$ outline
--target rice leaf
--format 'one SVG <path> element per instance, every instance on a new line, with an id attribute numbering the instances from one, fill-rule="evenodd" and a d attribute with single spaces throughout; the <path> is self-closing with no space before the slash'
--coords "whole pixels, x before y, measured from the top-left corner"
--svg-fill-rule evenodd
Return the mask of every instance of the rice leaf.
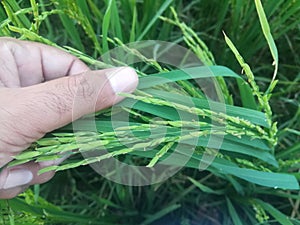
<path id="1" fill-rule="evenodd" d="M 141 78 L 140 85 L 139 83 L 138 89 L 141 90 L 152 87 L 157 85 L 161 85 L 172 82 L 186 80 L 202 78 L 215 77 L 219 76 L 226 77 L 231 77 L 240 78 L 238 75 L 231 70 L 226 67 L 222 66 L 203 66 L 199 67 L 186 68 L 179 70 L 175 70 L 162 73 L 154 74 Z"/>
<path id="2" fill-rule="evenodd" d="M 135 4 L 134 3 L 133 13 L 131 27 L 129 42 L 134 42 L 136 37 L 136 32 L 137 16 L 137 9 Z"/>
<path id="3" fill-rule="evenodd" d="M 278 70 L 279 59 L 278 56 L 278 51 L 275 42 L 271 33 L 269 24 L 262 5 L 261 2 L 261 0 L 255 0 L 256 9 L 258 14 L 262 30 L 265 37 L 269 46 L 270 51 L 274 61 L 273 65 L 275 66 L 275 70 L 274 71 L 272 80 L 265 94 L 269 94 L 273 90 L 274 86 L 274 81 L 275 81 Z"/>
<path id="4" fill-rule="evenodd" d="M 92 19 L 90 10 L 89 9 L 87 1 L 77 0 L 76 0 L 76 4 L 78 8 L 80 8 L 81 11 L 86 17 L 89 22 L 92 23 Z"/>
<path id="5" fill-rule="evenodd" d="M 229 174 L 240 178 L 253 183 L 258 184 L 262 186 L 276 188 L 280 189 L 280 188 L 284 189 L 299 190 L 299 185 L 297 179 L 293 175 L 276 173 L 259 171 L 251 169 L 241 168 L 231 163 L 227 165 L 223 162 L 221 163 L 217 161 L 221 159 L 217 159 L 210 165 L 221 174 Z M 199 160 L 202 160 L 201 156 L 193 155 L 189 163 L 186 165 L 195 168 L 199 168 Z"/>
<path id="6" fill-rule="evenodd" d="M 243 225 L 243 224 L 236 210 L 231 201 L 228 197 L 226 197 L 226 201 L 228 210 L 232 221 L 234 225 Z"/>
<path id="7" fill-rule="evenodd" d="M 78 30 L 75 25 L 73 20 L 69 18 L 66 14 L 59 14 L 60 19 L 69 37 L 72 37 L 72 43 L 77 49 L 81 51 L 85 51 L 85 48 L 80 37 Z"/>
<path id="8" fill-rule="evenodd" d="M 25 28 L 29 29 L 31 26 L 31 24 L 29 20 L 26 15 L 23 14 L 25 13 L 16 13 L 23 10 L 21 8 L 19 5 L 15 0 L 11 0 L 9 1 L 1 1 L 9 19 L 11 20 L 14 25 L 19 27 L 20 28 Z"/>
<path id="9" fill-rule="evenodd" d="M 119 15 L 118 8 L 116 0 L 114 0 L 112 4 L 112 10 L 111 14 L 112 18 L 111 22 L 112 22 L 113 35 L 114 37 L 118 37 L 118 39 L 120 39 L 123 43 L 123 34 L 121 21 Z"/>
<path id="10" fill-rule="evenodd" d="M 258 171 L 250 169 L 240 168 L 236 168 L 234 167 L 215 164 L 214 166 L 223 172 L 230 174 L 231 174 L 245 180 L 249 181 L 249 182 L 257 184 L 268 187 L 286 189 L 295 190 L 299 190 L 299 185 L 297 180 L 294 176 L 287 174 L 275 173 Z"/>
<path id="11" fill-rule="evenodd" d="M 108 36 L 108 32 L 110 24 L 111 16 L 112 7 L 114 3 L 114 0 L 109 0 L 108 3 L 105 14 L 104 15 L 102 25 L 102 43 L 103 53 L 108 52 L 109 49 L 108 44 L 107 38 Z"/>
<path id="12" fill-rule="evenodd" d="M 226 174 L 234 176 L 242 179 L 252 183 L 267 187 L 270 187 L 278 189 L 299 190 L 299 185 L 297 180 L 294 175 L 287 174 L 268 172 L 259 171 L 251 169 L 241 168 L 235 164 L 224 159 L 219 158 L 215 158 L 213 162 L 209 162 L 203 161 L 203 154 L 193 154 L 190 159 L 185 165 L 185 167 L 191 167 L 189 168 L 199 169 L 199 164 L 200 162 L 209 164 L 210 166 L 206 169 L 215 174 Z M 182 150 L 179 154 L 179 151 L 171 153 L 177 157 L 173 157 L 172 165 L 182 166 L 182 158 L 181 154 L 186 154 Z M 153 158 L 155 153 L 154 151 L 134 151 L 129 153 L 136 155 L 149 158 Z M 166 153 L 164 157 L 168 157 L 170 153 Z M 162 161 L 160 162 L 166 164 L 166 161 Z"/>
<path id="13" fill-rule="evenodd" d="M 158 10 L 153 18 L 147 23 L 148 25 L 144 28 L 142 33 L 138 36 L 137 41 L 141 41 L 149 31 L 152 27 L 154 24 L 164 12 L 170 5 L 173 1 L 174 0 L 166 0 L 161 6 L 159 10 Z"/>
<path id="14" fill-rule="evenodd" d="M 258 110 L 258 107 L 256 102 L 253 96 L 252 90 L 245 82 L 240 79 L 236 79 L 239 89 L 239 94 L 240 92 L 241 99 L 243 106 L 244 107 L 255 110 Z"/>
<path id="15" fill-rule="evenodd" d="M 254 201 L 258 204 L 271 215 L 276 219 L 276 221 L 283 225 L 293 225 L 293 224 L 289 218 L 284 214 L 274 207 L 268 203 L 263 201 L 259 199 L 255 199 Z"/>
<path id="16" fill-rule="evenodd" d="M 197 187 L 202 191 L 209 194 L 223 195 L 224 193 L 224 191 L 220 190 L 214 190 L 197 181 L 190 177 L 188 177 L 188 181 L 189 180 Z"/>
<path id="17" fill-rule="evenodd" d="M 179 204 L 175 204 L 168 206 L 164 207 L 164 209 L 160 211 L 156 212 L 156 213 L 150 216 L 149 217 L 149 218 L 142 222 L 141 225 L 146 225 L 151 224 L 155 221 L 163 217 L 163 216 L 168 214 L 176 210 L 182 206 Z"/>
<path id="18" fill-rule="evenodd" d="M 90 217 L 83 215 L 77 214 L 67 211 L 61 209 L 61 208 L 50 203 L 49 202 L 42 204 L 41 197 L 40 197 L 38 203 L 30 204 L 25 199 L 19 198 L 14 198 L 9 201 L 9 206 L 20 212 L 24 212 L 31 213 L 34 217 L 38 217 L 42 215 L 47 215 L 47 218 L 51 221 L 55 219 L 55 221 L 65 222 L 70 223 L 68 222 L 73 222 L 85 224 L 91 223 L 92 219 Z M 22 220 L 22 222 L 24 218 L 23 216 Z"/>

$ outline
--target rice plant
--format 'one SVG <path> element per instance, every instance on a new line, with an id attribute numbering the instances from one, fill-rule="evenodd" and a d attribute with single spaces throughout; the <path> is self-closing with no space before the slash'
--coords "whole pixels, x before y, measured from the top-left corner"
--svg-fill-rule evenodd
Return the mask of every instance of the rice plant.
<path id="1" fill-rule="evenodd" d="M 42 161 L 55 159 L 66 156 L 70 158 L 60 165 L 42 169 L 41 173 L 51 170 L 60 171 L 57 176 L 69 176 L 77 182 L 83 182 L 80 186 L 88 186 L 94 191 L 85 191 L 74 183 L 69 187 L 76 198 L 69 198 L 78 205 L 72 209 L 67 206 L 54 206 L 43 199 L 39 194 L 46 196 L 50 191 L 51 183 L 35 187 L 33 192 L 29 190 L 19 198 L 7 202 L 1 202 L 1 208 L 6 209 L 8 216 L 3 217 L 3 223 L 19 221 L 18 212 L 28 217 L 28 223 L 33 222 L 43 224 L 43 215 L 50 221 L 83 224 L 154 224 L 168 216 L 176 218 L 182 224 L 211 223 L 238 224 L 271 223 L 273 219 L 282 224 L 290 224 L 297 223 L 299 196 L 297 192 L 299 176 L 296 172 L 291 172 L 287 167 L 297 168 L 299 161 L 288 158 L 288 154 L 296 154 L 300 147 L 297 143 L 277 153 L 275 148 L 282 137 L 280 133 L 289 132 L 299 136 L 298 129 L 278 130 L 270 103 L 276 86 L 279 61 L 279 56 L 267 18 L 260 0 L 243 2 L 227 1 L 228 4 L 239 4 L 241 9 L 249 8 L 257 10 L 257 20 L 271 55 L 270 61 L 274 61 L 272 74 L 264 91 L 259 86 L 255 75 L 256 69 L 252 69 L 241 56 L 246 52 L 246 59 L 256 54 L 256 50 L 246 51 L 235 46 L 236 38 L 247 43 L 248 37 L 232 38 L 225 29 L 223 42 L 239 64 L 245 75 L 238 74 L 228 67 L 217 65 L 214 56 L 198 34 L 180 19 L 180 11 L 184 5 L 187 12 L 190 10 L 184 1 L 155 1 L 145 1 L 141 3 L 134 1 L 75 1 L 63 0 L 19 2 L 14 1 L 3 1 L 0 9 L 1 27 L 0 34 L 40 42 L 58 47 L 75 55 L 88 64 L 96 68 L 103 68 L 127 64 L 134 67 L 140 76 L 140 83 L 137 91 L 132 94 L 119 93 L 127 99 L 112 108 L 81 119 L 76 126 L 82 129 L 74 133 L 72 125 L 67 126 L 48 134 L 18 156 L 10 165 L 15 165 L 31 161 Z M 144 166 L 150 170 L 163 163 L 171 167 L 184 166 L 184 170 L 164 183 L 159 182 L 149 187 L 126 187 L 103 180 L 94 172 L 93 179 L 104 186 L 95 191 L 97 185 L 92 181 L 86 180 L 85 176 L 91 177 L 80 166 L 97 164 L 115 158 L 128 164 Z M 149 38 L 173 41 L 184 45 L 204 64 L 180 69 L 161 63 L 155 57 L 124 44 Z M 99 61 L 98 58 L 116 47 L 122 49 L 122 54 L 128 54 L 130 59 L 138 59 L 140 63 L 134 64 L 126 63 L 120 58 L 113 58 L 111 62 Z M 217 93 L 212 99 L 194 82 L 212 82 Z M 277 207 L 277 199 L 272 205 L 266 200 L 268 195 L 286 199 L 288 207 Z M 88 203 L 97 206 L 95 211 L 86 212 L 80 205 L 80 198 L 85 198 Z M 238 25 L 237 18 L 243 17 L 249 18 L 250 14 L 234 11 L 234 26 Z M 298 2 L 284 5 L 288 10 L 287 16 L 297 8 Z M 240 96 L 242 108 L 236 103 L 234 94 Z M 204 201 L 208 205 L 201 207 L 195 207 L 198 201 Z M 155 197 L 158 190 L 165 195 L 162 199 Z M 60 23 L 60 31 L 53 27 L 53 22 Z M 238 86 L 238 91 L 231 92 L 230 85 Z M 270 11 L 274 3 L 268 3 L 266 12 Z M 113 212 L 123 211 L 119 216 L 113 217 Z M 226 9 L 217 16 L 225 18 Z M 290 21 L 290 17 L 286 16 L 280 22 Z M 281 1 L 276 4 L 274 10 L 284 3 Z M 291 122 L 296 124 L 298 112 Z M 143 202 L 143 196 L 147 196 L 148 203 Z M 215 32 L 221 29 L 220 22 Z M 254 26 L 247 29 L 259 30 Z M 293 18 L 289 28 L 294 26 Z M 197 5 L 197 0 L 189 4 Z M 280 37 L 280 32 L 276 30 L 276 35 Z M 160 208 L 156 211 L 152 204 Z M 70 175 L 70 171 L 74 171 L 75 175 Z M 207 8 L 213 3 L 206 3 Z M 138 13 L 143 10 L 143 17 Z M 212 208 L 216 211 L 206 212 Z M 128 116 L 125 121 L 122 115 Z M 94 124 L 89 123 L 92 118 Z M 293 209 L 290 215 L 289 208 Z M 213 137 L 214 142 L 209 141 Z"/>

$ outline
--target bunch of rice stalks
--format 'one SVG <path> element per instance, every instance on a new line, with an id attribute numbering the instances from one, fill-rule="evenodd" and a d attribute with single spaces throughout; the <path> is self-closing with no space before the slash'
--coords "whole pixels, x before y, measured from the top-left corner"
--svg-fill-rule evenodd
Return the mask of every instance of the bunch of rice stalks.
<path id="1" fill-rule="evenodd" d="M 247 77 L 246 81 L 229 69 L 225 67 L 214 65 L 214 59 L 205 45 L 189 27 L 179 21 L 174 9 L 172 10 L 175 20 L 160 17 L 165 21 L 179 27 L 183 34 L 183 39 L 192 51 L 182 51 L 179 46 L 158 42 L 138 42 L 125 46 L 119 38 L 110 39 L 106 36 L 102 37 L 106 47 L 110 43 L 119 47 L 103 56 L 100 62 L 70 47 L 66 47 L 69 51 L 85 61 L 99 68 L 121 65 L 133 65 L 140 75 L 140 84 L 137 91 L 133 94 L 119 93 L 128 98 L 111 109 L 88 116 L 73 124 L 53 132 L 35 143 L 27 150 L 18 156 L 10 165 L 15 165 L 33 160 L 38 162 L 48 160 L 53 160 L 63 157 L 83 154 L 85 158 L 72 157 L 61 165 L 46 168 L 40 173 L 52 170 L 59 171 L 85 165 L 100 165 L 96 162 L 101 162 L 107 167 L 106 171 L 116 168 L 115 163 L 125 155 L 131 155 L 130 163 L 144 166 L 145 174 L 155 169 L 156 164 L 169 165 L 170 171 L 176 171 L 180 168 L 187 167 L 207 169 L 218 175 L 232 175 L 256 184 L 272 187 L 290 189 L 298 189 L 298 184 L 295 178 L 290 175 L 270 172 L 278 166 L 272 150 L 276 144 L 276 123 L 272 122 L 272 113 L 269 103 L 271 92 L 276 84 L 275 79 L 278 66 L 278 57 L 276 48 L 263 10 L 260 1 L 256 1 L 256 5 L 263 31 L 270 47 L 275 67 L 273 79 L 267 91 L 262 94 L 256 83 L 250 67 L 245 63 L 229 38 L 225 34 L 225 40 L 235 55 Z M 42 13 L 40 16 L 36 7 L 31 7 L 35 20 L 28 30 L 28 25 L 11 26 L 11 22 L 28 21 L 19 17 L 24 10 L 9 14 L 10 18 L 3 22 L 1 26 L 9 30 L 20 33 L 22 38 L 38 41 L 53 45 L 55 44 L 37 34 L 39 25 L 49 14 L 67 12 L 62 9 Z M 232 101 L 224 80 L 231 77 L 237 80 L 241 96 L 243 96 L 245 108 L 231 105 Z M 89 21 L 81 12 L 74 8 L 70 13 L 77 13 L 83 28 L 91 37 L 97 51 L 101 51 L 100 46 L 93 33 Z M 142 174 L 138 186 L 148 179 Z M 120 156 L 114 163 L 107 163 L 111 158 Z M 9 7 L 14 7 L 7 2 L 3 2 L 7 12 Z M 77 6 L 66 1 L 68 8 Z M 124 171 L 127 164 L 121 164 L 120 169 Z M 64 5 L 60 3 L 59 7 L 66 9 Z M 114 9 L 112 4 L 108 10 Z"/>
<path id="2" fill-rule="evenodd" d="M 263 223 L 269 220 L 269 214 L 282 224 L 292 224 L 287 215 L 292 207 L 291 218 L 297 216 L 299 196 L 290 190 L 299 189 L 296 173 L 291 173 L 289 167 L 298 164 L 297 159 L 288 160 L 288 155 L 297 151 L 299 144 L 295 144 L 287 151 L 283 151 L 275 156 L 274 149 L 278 141 L 277 125 L 274 121 L 270 104 L 271 96 L 274 88 L 278 65 L 278 53 L 260 1 L 255 1 L 262 29 L 271 53 L 274 67 L 273 78 L 265 92 L 259 88 L 252 69 L 246 64 L 231 40 L 225 34 L 225 41 L 234 54 L 243 71 L 240 76 L 224 66 L 217 66 L 213 56 L 205 44 L 187 24 L 181 22 L 174 9 L 165 10 L 176 3 L 169 0 L 147 1 L 142 6 L 132 1 L 81 1 L 61 0 L 24 2 L 21 6 L 15 1 L 1 1 L 0 15 L 1 21 L 0 35 L 14 36 L 55 46 L 73 54 L 96 69 L 128 65 L 133 67 L 141 77 L 137 92 L 130 94 L 118 93 L 127 99 L 112 108 L 82 118 L 74 123 L 48 134 L 17 157 L 10 165 L 15 165 L 33 160 L 38 162 L 68 157 L 61 165 L 45 168 L 41 173 L 51 170 L 60 171 L 90 164 L 99 174 L 118 183 L 136 186 L 148 185 L 166 180 L 182 168 L 194 168 L 194 176 L 180 177 L 189 187 L 179 185 L 177 190 L 171 182 L 164 183 L 173 195 L 179 190 L 184 190 L 181 196 L 173 198 L 190 206 L 195 204 L 195 195 L 205 199 L 214 206 L 218 201 L 225 205 L 230 223 L 241 224 L 248 220 L 250 225 L 257 222 Z M 50 210 L 45 202 L 35 205 L 39 194 L 39 188 L 35 186 L 35 193 L 28 192 L 24 195 L 27 202 L 26 207 L 19 207 L 25 203 L 20 199 L 10 200 L 11 208 L 32 213 L 27 208 L 40 210 L 38 214 L 42 217 Z M 164 196 L 156 202 L 163 208 L 150 218 L 145 216 L 144 224 L 148 224 L 180 207 L 173 199 L 166 203 Z M 128 45 L 123 44 L 151 37 L 168 38 L 170 27 L 177 32 L 171 43 L 156 41 L 135 42 Z M 58 210 L 51 211 L 47 218 L 52 219 L 58 218 L 76 222 L 77 217 Z M 283 209 L 284 214 L 274 207 L 280 202 L 282 197 L 291 204 Z M 112 189 L 109 184 L 101 190 L 101 198 Z M 61 21 L 60 29 L 67 32 L 58 32 L 51 23 Z M 258 199 L 262 196 L 270 196 L 273 205 Z M 118 4 L 128 9 L 120 19 Z M 139 7 L 148 8 L 139 22 Z M 111 199 L 103 199 L 103 208 L 107 208 L 107 202 L 111 201 L 110 206 L 116 206 Z M 231 93 L 239 95 L 241 102 L 239 107 Z M 159 36 L 154 36 L 155 26 L 162 27 Z M 83 221 L 95 221 L 94 215 L 87 218 L 78 216 Z M 235 82 L 236 90 L 232 91 L 228 86 Z M 144 204 L 152 204 L 153 201 L 141 199 Z M 173 43 L 184 43 L 188 50 Z M 120 194 L 117 187 L 113 199 Z M 75 212 L 84 207 L 75 206 Z M 206 174 L 203 178 L 197 180 L 201 174 Z M 216 185 L 206 179 L 212 178 Z M 247 215 L 241 217 L 242 210 Z M 154 190 L 151 199 L 157 194 Z M 295 9 L 289 3 L 288 8 Z M 99 8 L 106 8 L 105 13 Z M 59 47 L 65 44 L 72 46 Z M 258 31 L 253 25 L 252 30 Z M 246 31 L 241 41 L 245 39 Z M 242 4 L 239 0 L 235 4 Z M 190 200 L 187 193 L 191 194 Z M 74 105 L 76 111 L 76 99 Z"/>

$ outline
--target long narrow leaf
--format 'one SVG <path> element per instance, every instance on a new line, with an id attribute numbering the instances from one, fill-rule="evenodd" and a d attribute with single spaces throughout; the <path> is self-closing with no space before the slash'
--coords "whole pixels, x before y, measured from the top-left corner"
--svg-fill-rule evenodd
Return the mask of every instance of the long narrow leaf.
<path id="1" fill-rule="evenodd" d="M 153 74 L 150 76 L 143 77 L 138 87 L 138 89 L 143 89 L 155 86 L 156 85 L 162 85 L 167 83 L 172 82 L 183 80 L 195 79 L 202 78 L 215 77 L 219 76 L 226 77 L 231 77 L 240 78 L 238 75 L 231 70 L 223 66 L 203 66 L 201 67 L 186 68 L 184 69 L 171 71 L 157 74 Z"/>
<path id="2" fill-rule="evenodd" d="M 276 219 L 276 221 L 283 225 L 293 225 L 293 224 L 286 215 L 285 215 L 277 209 L 268 203 L 264 202 L 263 201 L 259 199 L 255 199 L 255 202 L 258 204 L 269 213 Z"/>
<path id="3" fill-rule="evenodd" d="M 230 199 L 226 197 L 227 206 L 229 213 L 231 217 L 231 219 L 234 225 L 243 225 L 243 224 L 237 212 Z"/>
<path id="4" fill-rule="evenodd" d="M 148 22 L 148 24 L 141 34 L 139 36 L 137 39 L 137 41 L 139 41 L 143 39 L 145 35 L 146 35 L 153 25 L 163 13 L 170 5 L 173 1 L 174 0 L 166 0 L 162 5 L 155 15 L 152 19 L 152 20 Z"/>
<path id="5" fill-rule="evenodd" d="M 274 89 L 273 83 L 275 80 L 277 74 L 278 68 L 278 60 L 279 62 L 278 55 L 278 51 L 272 35 L 271 33 L 269 24 L 262 5 L 260 0 L 255 0 L 256 8 L 259 18 L 262 29 L 265 37 L 269 46 L 270 51 L 274 61 L 274 64 L 275 68 L 272 80 L 268 89 L 266 92 L 266 94 L 267 94 L 272 91 L 273 87 Z"/>

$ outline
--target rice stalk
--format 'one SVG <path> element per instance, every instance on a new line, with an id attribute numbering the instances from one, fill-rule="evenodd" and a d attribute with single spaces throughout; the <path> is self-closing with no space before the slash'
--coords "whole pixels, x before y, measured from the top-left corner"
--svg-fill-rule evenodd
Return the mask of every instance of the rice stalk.
<path id="1" fill-rule="evenodd" d="M 183 36 L 183 38 L 188 47 L 197 55 L 203 64 L 208 66 L 215 65 L 215 60 L 212 54 L 209 50 L 205 43 L 204 43 L 194 31 L 183 22 L 180 22 L 180 21 L 176 12 L 174 8 L 172 7 L 171 6 L 171 10 L 175 20 L 172 20 L 168 18 L 164 17 L 161 16 L 160 19 L 173 25 L 177 26 L 181 29 Z M 219 84 L 222 91 L 223 95 L 220 93 L 217 94 L 220 96 L 224 96 L 226 103 L 231 104 L 233 104 L 233 100 L 228 91 L 228 89 L 225 82 L 223 78 L 219 77 L 217 77 L 218 84 Z"/>

